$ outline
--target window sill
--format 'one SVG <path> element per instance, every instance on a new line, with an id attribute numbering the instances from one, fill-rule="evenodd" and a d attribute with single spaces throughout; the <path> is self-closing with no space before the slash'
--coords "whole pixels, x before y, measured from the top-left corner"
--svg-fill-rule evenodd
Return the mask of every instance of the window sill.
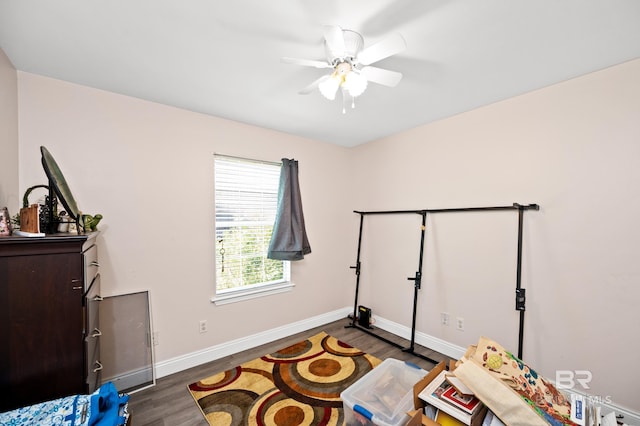
<path id="1" fill-rule="evenodd" d="M 291 282 L 285 282 L 283 283 L 274 284 L 258 288 L 247 290 L 240 290 L 214 296 L 210 301 L 217 305 L 223 305 L 266 296 L 291 291 L 295 285 Z"/>

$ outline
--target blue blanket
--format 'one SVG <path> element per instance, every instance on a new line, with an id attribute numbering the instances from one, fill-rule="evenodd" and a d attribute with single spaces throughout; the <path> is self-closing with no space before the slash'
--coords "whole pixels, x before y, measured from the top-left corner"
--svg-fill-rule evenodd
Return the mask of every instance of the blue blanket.
<path id="1" fill-rule="evenodd" d="M 112 382 L 107 382 L 92 394 L 88 395 L 74 395 L 21 408 L 0 414 L 0 426 L 36 425 L 43 426 L 118 426 L 125 425 L 128 417 L 127 406 L 129 395 L 119 394 Z"/>

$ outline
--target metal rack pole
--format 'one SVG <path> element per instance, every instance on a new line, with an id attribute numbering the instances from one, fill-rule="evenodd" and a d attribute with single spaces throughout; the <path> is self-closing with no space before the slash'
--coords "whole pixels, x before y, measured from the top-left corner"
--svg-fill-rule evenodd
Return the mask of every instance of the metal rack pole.
<path id="1" fill-rule="evenodd" d="M 421 288 L 422 274 L 422 266 L 423 260 L 426 229 L 426 212 L 422 212 L 421 235 L 420 251 L 419 253 L 418 270 L 414 277 L 409 277 L 408 280 L 414 281 L 414 294 L 412 318 L 411 337 L 410 346 L 405 350 L 412 353 L 414 349 L 416 324 L 418 292 Z"/>
<path id="2" fill-rule="evenodd" d="M 354 327 L 357 316 L 358 295 L 359 291 L 360 275 L 361 262 L 360 261 L 361 248 L 363 229 L 363 223 L 364 215 L 361 214 L 360 217 L 359 234 L 358 241 L 357 256 L 356 265 L 349 268 L 355 269 L 356 279 L 356 285 L 354 305 L 354 310 L 352 316 L 352 325 Z"/>
<path id="3" fill-rule="evenodd" d="M 516 271 L 516 299 L 515 308 L 519 313 L 519 328 L 518 351 L 518 358 L 522 360 L 524 325 L 524 319 L 526 307 L 526 289 L 521 287 L 522 254 L 523 236 L 523 224 L 524 208 L 519 205 L 518 218 L 517 268 Z"/>

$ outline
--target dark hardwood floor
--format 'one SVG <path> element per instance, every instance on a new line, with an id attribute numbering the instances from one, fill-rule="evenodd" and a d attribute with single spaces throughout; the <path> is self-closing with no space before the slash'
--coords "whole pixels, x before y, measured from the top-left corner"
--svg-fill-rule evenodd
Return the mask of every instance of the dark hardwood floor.
<path id="1" fill-rule="evenodd" d="M 205 419 L 187 389 L 188 384 L 217 373 L 298 342 L 319 332 L 323 331 L 357 348 L 381 359 L 392 358 L 409 361 L 428 371 L 434 366 L 429 361 L 402 350 L 359 329 L 344 327 L 351 322 L 345 319 L 300 333 L 239 353 L 222 358 L 157 380 L 155 386 L 130 394 L 129 410 L 131 414 L 132 426 L 177 426 L 188 425 L 207 426 Z M 414 352 L 436 361 L 447 360 L 447 357 L 434 351 L 415 345 Z M 375 329 L 375 333 L 404 347 L 408 346 L 409 342 L 383 330 Z"/>

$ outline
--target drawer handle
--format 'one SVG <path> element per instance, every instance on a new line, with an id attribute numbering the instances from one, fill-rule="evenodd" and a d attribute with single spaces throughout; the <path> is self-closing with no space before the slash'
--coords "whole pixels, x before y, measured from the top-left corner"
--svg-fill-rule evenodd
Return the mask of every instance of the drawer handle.
<path id="1" fill-rule="evenodd" d="M 103 301 L 103 297 L 99 295 L 96 295 L 93 299 L 93 301 Z"/>
<path id="2" fill-rule="evenodd" d="M 89 265 L 90 266 L 94 266 L 98 267 L 100 266 L 98 261 L 91 261 Z"/>
<path id="3" fill-rule="evenodd" d="M 96 360 L 94 365 L 97 366 L 92 370 L 94 374 L 95 373 L 98 371 L 102 370 L 103 368 L 102 364 L 98 361 Z"/>
<path id="4" fill-rule="evenodd" d="M 90 337 L 94 338 L 97 337 L 102 336 L 102 332 L 98 328 L 94 328 L 93 332 Z"/>
<path id="5" fill-rule="evenodd" d="M 73 283 L 82 282 L 82 279 L 72 279 L 71 282 Z"/>
<path id="6" fill-rule="evenodd" d="M 83 286 L 74 286 L 73 285 L 72 290 L 82 290 L 83 288 Z"/>

